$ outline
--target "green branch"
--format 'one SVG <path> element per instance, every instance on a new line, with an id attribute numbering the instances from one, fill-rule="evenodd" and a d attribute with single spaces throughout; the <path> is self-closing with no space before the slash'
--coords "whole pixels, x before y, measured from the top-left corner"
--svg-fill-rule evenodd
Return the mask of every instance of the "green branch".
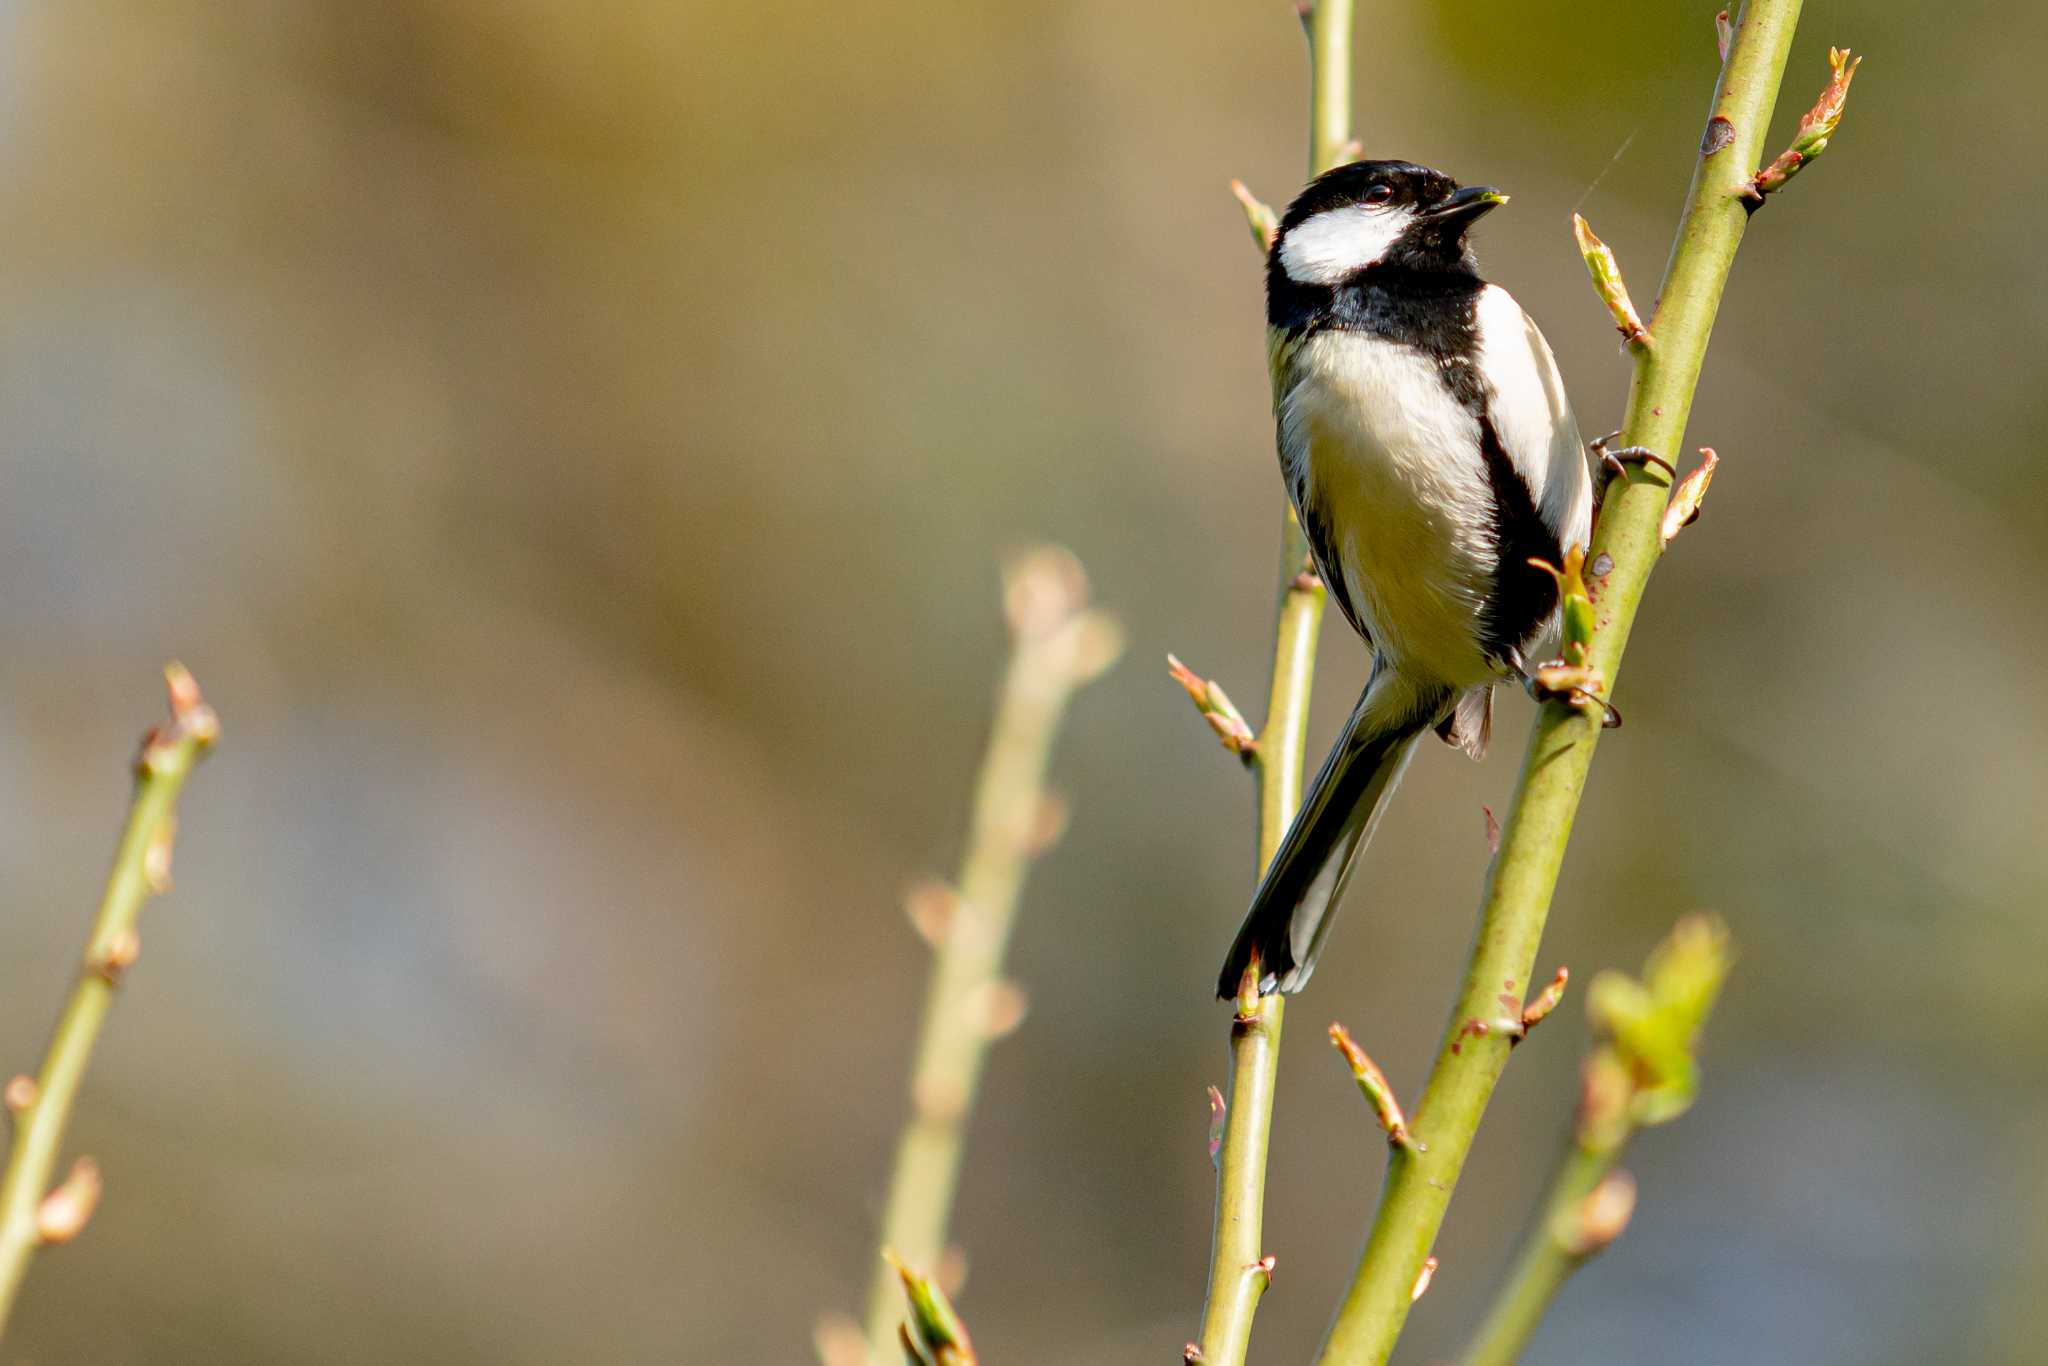
<path id="1" fill-rule="evenodd" d="M 1413 1288 L 1434 1243 L 1480 1120 L 1518 1033 L 1499 999 L 1526 988 L 1601 726 L 1600 717 L 1582 706 L 1553 703 L 1542 707 L 1533 728 L 1512 807 L 1483 893 L 1480 922 L 1466 977 L 1411 1125 L 1419 1151 L 1390 1168 L 1364 1252 L 1320 1356 L 1323 1363 L 1376 1366 L 1387 1360 L 1407 1316 Z M 1669 458 L 1679 449 L 1718 304 L 1749 215 L 1749 195 L 1801 5 L 1799 0 L 1750 0 L 1736 21 L 1656 312 L 1632 352 L 1634 369 L 1622 440 Z M 1598 618 L 1585 665 L 1588 679 L 1615 680 L 1646 582 L 1664 547 L 1662 524 L 1670 491 L 1668 478 L 1647 465 L 1631 480 L 1614 480 L 1603 503 L 1588 559 Z"/>
<path id="2" fill-rule="evenodd" d="M 1005 577 L 1005 604 L 1015 644 L 976 789 L 968 845 L 957 889 L 929 888 L 912 895 L 911 918 L 936 951 L 910 1089 L 912 1110 L 899 1141 L 878 1244 L 913 1267 L 934 1268 L 942 1254 L 962 1157 L 965 1121 L 974 1103 L 990 1042 L 1017 1026 L 1024 1009 L 1023 993 L 1000 974 L 1029 862 L 1057 838 L 1061 809 L 1042 783 L 1054 735 L 1073 692 L 1108 668 L 1122 648 L 1120 631 L 1105 614 L 1087 608 L 1087 583 L 1080 565 L 1066 551 L 1044 548 L 1020 557 Z M 891 1265 L 881 1264 L 870 1289 L 866 1327 L 867 1357 L 873 1363 L 901 1361 L 902 1279 Z M 848 1335 L 829 1324 L 821 1333 L 842 1341 Z"/>
<path id="3" fill-rule="evenodd" d="M 1278 993 L 1262 997 L 1249 977 L 1232 1020 L 1230 1093 L 1217 1157 L 1218 1181 L 1211 1254 L 1200 1338 L 1187 1349 L 1186 1360 L 1220 1366 L 1240 1366 L 1247 1354 L 1253 1318 L 1274 1266 L 1262 1247 L 1263 1200 L 1285 1001 Z M 1306 758 L 1306 732 L 1316 647 L 1327 592 L 1312 571 L 1306 539 L 1290 508 L 1282 530 L 1278 619 L 1266 720 L 1253 752 L 1258 772 L 1258 869 L 1262 873 L 1275 854 L 1301 800 Z M 1310 177 L 1316 176 L 1351 157 L 1352 0 L 1320 0 L 1305 14 L 1310 50 Z M 1270 240 L 1273 212 L 1234 184 L 1256 238 Z"/>
<path id="4" fill-rule="evenodd" d="M 62 1141 L 90 1057 L 111 1007 L 119 980 L 139 955 L 138 918 L 148 897 L 168 889 L 175 827 L 175 803 L 188 775 L 219 734 L 219 724 L 190 674 L 175 662 L 166 668 L 172 720 L 146 734 L 135 767 L 136 782 L 130 812 L 70 999 L 60 1017 L 38 1076 L 17 1076 L 4 1090 L 16 1129 L 4 1176 L 0 1178 L 0 1334 L 4 1332 L 32 1257 L 40 1247 L 74 1238 L 90 1216 L 100 1190 L 98 1167 L 88 1158 L 79 1158 L 63 1183 L 50 1189 Z"/>
<path id="5" fill-rule="evenodd" d="M 1637 1191 L 1633 1178 L 1617 1164 L 1639 1128 L 1669 1122 L 1688 1109 L 1697 1092 L 1696 1040 L 1731 965 L 1726 928 L 1709 917 L 1687 917 L 1652 954 L 1640 983 L 1618 973 L 1601 973 L 1588 992 L 1588 1015 L 1598 1041 L 1583 1062 L 1581 1095 L 1572 1140 L 1501 1293 L 1463 1357 L 1463 1366 L 1513 1366 L 1567 1277 L 1619 1238 L 1633 1213 Z"/>

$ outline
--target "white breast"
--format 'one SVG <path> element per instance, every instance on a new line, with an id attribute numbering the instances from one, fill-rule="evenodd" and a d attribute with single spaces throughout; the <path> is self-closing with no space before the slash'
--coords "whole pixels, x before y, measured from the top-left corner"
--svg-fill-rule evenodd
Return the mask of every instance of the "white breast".
<path id="1" fill-rule="evenodd" d="M 1493 498 L 1479 451 L 1478 423 L 1447 390 L 1433 361 L 1418 351 L 1353 331 L 1318 332 L 1301 346 L 1288 370 L 1293 386 L 1277 397 L 1280 445 L 1291 487 L 1329 532 L 1336 563 L 1323 569 L 1342 574 L 1345 592 L 1380 652 L 1391 663 L 1459 688 L 1487 680 L 1492 673 L 1478 646 L 1474 623 L 1491 582 Z"/>
<path id="2" fill-rule="evenodd" d="M 1304 341 L 1277 376 L 1288 388 L 1276 395 L 1282 461 L 1296 502 L 1308 507 L 1331 541 L 1327 573 L 1341 574 L 1346 595 L 1387 662 L 1455 688 L 1469 687 L 1495 676 L 1479 644 L 1478 616 L 1493 585 L 1497 558 L 1494 495 L 1483 455 L 1477 419 L 1449 392 L 1434 360 L 1414 349 L 1354 331 L 1330 329 Z M 1592 497 L 1586 458 L 1554 359 L 1539 330 L 1507 292 L 1489 285 L 1476 302 L 1480 368 L 1493 387 L 1488 407 L 1495 430 L 1544 520 L 1566 545 L 1588 540 Z"/>

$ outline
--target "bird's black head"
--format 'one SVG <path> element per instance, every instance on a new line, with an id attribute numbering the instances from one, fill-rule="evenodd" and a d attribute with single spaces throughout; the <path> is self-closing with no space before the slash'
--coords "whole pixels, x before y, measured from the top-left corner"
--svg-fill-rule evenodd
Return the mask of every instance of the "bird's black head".
<path id="1" fill-rule="evenodd" d="M 1335 285 L 1377 266 L 1420 272 L 1473 272 L 1472 260 L 1464 237 L 1477 218 L 1508 200 L 1491 187 L 1462 187 L 1443 174 L 1409 162 L 1360 161 L 1332 169 L 1315 180 L 1290 204 L 1273 245 L 1271 263 L 1296 285 Z"/>

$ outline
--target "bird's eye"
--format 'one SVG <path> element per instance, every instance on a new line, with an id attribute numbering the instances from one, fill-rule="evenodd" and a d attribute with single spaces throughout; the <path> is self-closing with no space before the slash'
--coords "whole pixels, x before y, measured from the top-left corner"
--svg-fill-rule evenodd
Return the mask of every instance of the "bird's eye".
<path id="1" fill-rule="evenodd" d="M 1390 185 L 1382 183 L 1371 186 L 1364 196 L 1365 202 L 1373 204 L 1382 204 L 1387 202 L 1393 197 L 1393 190 Z"/>

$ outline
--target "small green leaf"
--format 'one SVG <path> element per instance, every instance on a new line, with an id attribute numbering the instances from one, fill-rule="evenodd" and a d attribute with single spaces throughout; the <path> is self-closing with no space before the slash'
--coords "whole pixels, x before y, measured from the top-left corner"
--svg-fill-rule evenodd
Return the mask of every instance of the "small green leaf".
<path id="1" fill-rule="evenodd" d="M 1665 1123 L 1685 1112 L 1698 1092 L 1695 1042 L 1729 969 L 1731 959 L 1726 928 L 1712 917 L 1693 916 L 1683 919 L 1649 957 L 1642 982 L 1612 971 L 1597 975 L 1588 992 L 1588 1015 L 1596 1032 L 1611 1040 L 1608 1046 L 1631 1080 L 1628 1116 L 1637 1126 Z"/>
<path id="2" fill-rule="evenodd" d="M 907 1353 L 913 1353 L 912 1360 L 921 1359 L 930 1366 L 976 1366 L 977 1359 L 964 1325 L 948 1299 L 933 1279 L 915 1271 L 891 1251 L 885 1248 L 883 1255 L 896 1269 L 903 1283 L 911 1310 L 911 1319 L 900 1334 Z"/>

